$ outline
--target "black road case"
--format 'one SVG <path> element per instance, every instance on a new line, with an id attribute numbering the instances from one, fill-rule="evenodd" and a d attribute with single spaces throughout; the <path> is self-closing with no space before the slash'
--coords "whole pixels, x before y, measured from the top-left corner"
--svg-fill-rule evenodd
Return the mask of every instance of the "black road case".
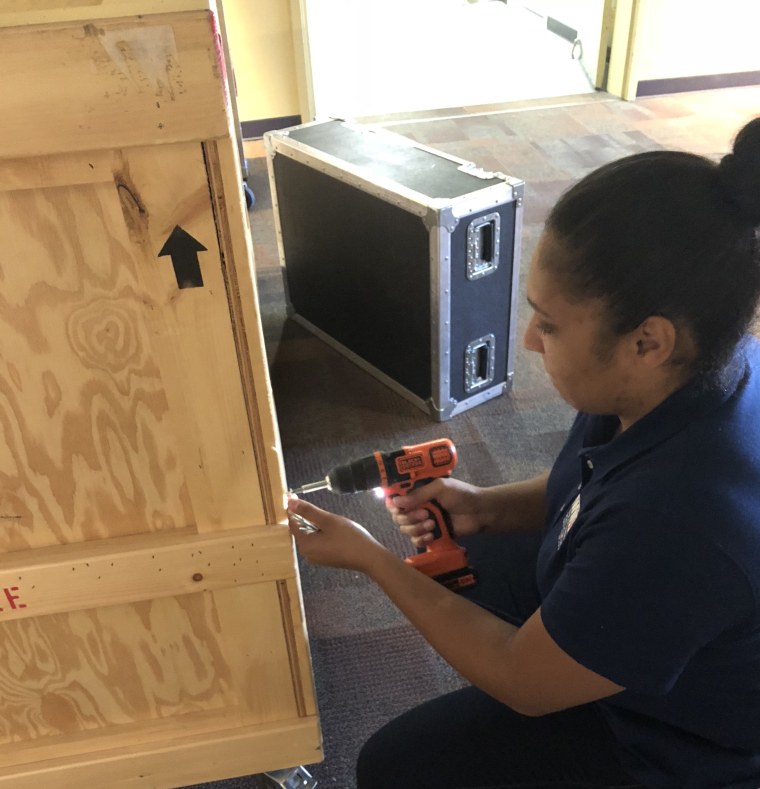
<path id="1" fill-rule="evenodd" d="M 518 287 L 523 181 L 500 173 L 484 172 L 471 163 L 418 144 L 405 137 L 374 126 L 332 120 L 266 133 L 265 144 L 280 254 L 285 271 L 290 312 L 296 320 L 438 420 L 444 420 L 500 394 L 511 384 L 514 368 L 516 302 Z"/>

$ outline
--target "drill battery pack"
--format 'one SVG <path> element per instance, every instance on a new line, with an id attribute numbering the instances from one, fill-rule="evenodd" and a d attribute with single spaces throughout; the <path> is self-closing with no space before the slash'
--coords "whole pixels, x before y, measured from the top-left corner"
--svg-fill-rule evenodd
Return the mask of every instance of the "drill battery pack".
<path id="1" fill-rule="evenodd" d="M 503 393 L 511 384 L 514 372 L 516 308 L 524 183 L 515 177 L 481 170 L 472 163 L 416 143 L 407 138 L 372 125 L 334 120 L 304 124 L 264 135 L 277 234 L 291 317 L 440 422 Z"/>

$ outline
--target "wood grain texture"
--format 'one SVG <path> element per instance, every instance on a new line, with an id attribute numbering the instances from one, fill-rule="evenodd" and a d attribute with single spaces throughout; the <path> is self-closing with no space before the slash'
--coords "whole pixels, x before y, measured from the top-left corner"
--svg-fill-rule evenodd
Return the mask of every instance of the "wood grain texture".
<path id="1" fill-rule="evenodd" d="M 215 5 L 214 0 L 4 0 L 0 9 L 0 27 L 26 26 L 57 23 L 76 22 L 83 20 L 111 19 L 116 17 L 173 13 L 213 9 Z"/>
<path id="2" fill-rule="evenodd" d="M 236 693 L 236 701 L 243 723 L 282 720 L 306 716 L 300 708 L 289 652 L 290 642 L 289 619 L 284 617 L 279 598 L 279 582 L 232 587 L 214 592 L 215 609 L 220 628 L 220 642 Z"/>
<path id="3" fill-rule="evenodd" d="M 266 522 L 281 521 L 284 517 L 283 503 L 287 492 L 275 406 L 268 373 L 268 365 L 261 326 L 252 242 L 243 193 L 239 187 L 241 167 L 237 146 L 228 138 L 205 142 L 203 149 L 216 220 L 221 252 L 222 271 L 228 295 L 241 376 L 254 452 L 257 459 Z"/>
<path id="4" fill-rule="evenodd" d="M 0 241 L 5 252 L 0 260 L 0 432 L 0 551 L 15 550 L 185 526 L 194 522 L 174 431 L 168 422 L 168 404 L 146 317 L 155 309 L 152 294 L 143 286 L 124 222 L 113 178 L 105 182 L 0 193 Z"/>
<path id="5" fill-rule="evenodd" d="M 0 746 L 0 767 L 29 758 L 16 744 L 66 736 L 58 742 L 56 754 L 79 753 L 92 747 L 78 735 L 91 730 L 105 731 L 109 728 L 206 711 L 227 709 L 225 728 L 299 717 L 287 653 L 288 647 L 275 583 L 262 583 L 244 587 L 35 618 L 0 624 Z"/>
<path id="6" fill-rule="evenodd" d="M 284 632 L 288 643 L 288 651 L 293 679 L 294 690 L 298 706 L 299 715 L 304 717 L 317 715 L 316 694 L 311 667 L 311 657 L 304 613 L 302 594 L 299 578 L 297 574 L 292 578 L 279 580 L 277 584 L 283 620 L 285 624 Z"/>
<path id="7" fill-rule="evenodd" d="M 0 235 L 0 787 L 170 787 L 318 761 L 321 746 L 292 539 L 285 525 L 285 485 L 278 431 L 261 334 L 249 231 L 228 103 L 229 94 L 213 0 L 7 0 L 0 14 Z"/>
<path id="8" fill-rule="evenodd" d="M 276 513 L 264 506 L 263 497 L 273 495 L 259 483 L 259 469 L 245 395 L 239 355 L 240 342 L 235 333 L 214 212 L 202 146 L 190 143 L 164 147 L 159 158 L 150 147 L 125 151 L 115 177 L 122 203 L 123 216 L 133 248 L 140 257 L 140 267 L 146 287 L 153 295 L 155 307 L 149 314 L 152 344 L 159 360 L 175 434 L 179 440 L 197 527 L 201 532 L 284 519 L 284 501 L 281 494 Z M 169 260 L 158 261 L 157 254 L 177 225 L 207 248 L 199 255 L 204 287 L 180 289 Z"/>
<path id="9" fill-rule="evenodd" d="M 292 578 L 296 574 L 289 532 L 284 526 L 260 526 L 199 536 L 190 528 L 0 554 L 0 623 L 19 619 L 92 608 L 94 602 L 106 606 Z M 276 601 L 273 609 L 280 609 Z"/>
<path id="10" fill-rule="evenodd" d="M 282 520 L 284 489 L 263 354 L 255 360 L 256 380 L 251 384 L 251 366 L 241 362 L 259 337 L 258 315 L 251 310 L 244 338 L 237 318 L 231 318 L 230 276 L 224 273 L 202 147 L 192 143 L 165 147 L 158 159 L 151 147 L 97 157 L 80 154 L 49 158 L 22 178 L 19 162 L 5 163 L 19 188 L 0 192 L 0 237 L 6 253 L 0 261 L 0 420 L 4 441 L 0 443 L 0 518 L 9 527 L 0 534 L 0 550 L 16 550 L 193 525 L 204 531 Z M 199 256 L 205 287 L 180 289 L 170 258 L 158 255 L 173 229 L 180 226 L 207 248 Z M 260 481 L 253 430 L 264 463 L 275 468 Z M 235 285 L 252 274 L 244 265 L 231 284 Z"/>
<path id="11" fill-rule="evenodd" d="M 8 158 L 0 158 L 0 191 L 13 191 L 25 189 L 48 189 L 55 186 L 73 186 L 87 184 L 108 183 L 113 180 L 114 163 L 115 155 L 114 151 L 88 151 L 80 154 L 54 155 L 42 155 L 31 158 L 26 157 L 18 159 Z"/>
<path id="12" fill-rule="evenodd" d="M 218 645 L 219 627 L 217 614 L 210 595 L 188 595 L 176 598 L 3 623 L 0 644 L 0 743 L 10 743 L 163 717 L 235 704 L 229 669 Z"/>
<path id="13" fill-rule="evenodd" d="M 53 786 L 57 789 L 80 789 L 85 786 L 125 789 L 170 789 L 220 777 L 251 775 L 304 763 L 315 763 L 323 758 L 317 723 L 314 718 L 304 718 L 238 727 L 207 729 L 204 722 L 210 715 L 176 718 L 174 736 L 159 736 L 170 732 L 159 726 L 147 725 L 140 728 L 144 734 L 132 744 L 105 750 L 97 750 L 78 756 L 55 755 L 47 760 L 39 760 L 0 770 L 0 786 L 4 789 L 38 789 L 42 786 Z M 122 739 L 129 743 L 130 736 L 122 730 Z"/>
<path id="14" fill-rule="evenodd" d="M 176 740 L 190 719 L 213 739 L 223 727 L 244 751 L 227 750 L 244 773 L 287 765 L 284 754 L 299 754 L 293 762 L 320 759 L 313 681 L 290 536 L 284 526 L 284 487 L 278 436 L 263 352 L 246 232 L 241 235 L 242 211 L 225 198 L 235 158 L 214 143 L 164 146 L 158 159 L 151 147 L 44 157 L 27 168 L 22 160 L 0 161 L 0 235 L 7 254 L 0 260 L 0 513 L 4 526 L 0 539 L 0 784 L 58 765 L 57 786 L 89 776 L 111 782 L 113 763 L 119 766 L 125 786 L 170 786 L 182 782 L 150 752 L 148 733 L 163 731 L 166 753 L 185 750 Z M 179 226 L 201 242 L 202 287 L 182 288 L 169 258 L 158 255 L 170 234 Z M 304 719 L 300 742 L 276 743 L 259 724 Z M 189 782 L 231 774 L 211 772 L 207 749 L 181 767 Z M 149 783 L 152 764 L 166 784 Z"/>
<path id="15" fill-rule="evenodd" d="M 213 13 L 207 10 L 174 14 L 95 20 L 86 14 L 78 23 L 3 27 L 0 15 L 0 94 L 4 111 L 0 132 L 0 157 L 16 157 L 89 150 L 106 150 L 118 146 L 171 143 L 230 134 L 229 98 Z"/>

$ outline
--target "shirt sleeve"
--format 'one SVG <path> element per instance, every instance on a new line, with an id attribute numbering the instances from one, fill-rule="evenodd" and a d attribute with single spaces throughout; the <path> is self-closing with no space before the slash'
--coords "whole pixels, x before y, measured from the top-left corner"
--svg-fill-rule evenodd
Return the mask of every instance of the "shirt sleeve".
<path id="1" fill-rule="evenodd" d="M 632 691 L 653 695 L 665 694 L 672 687 L 691 658 L 721 632 L 737 625 L 752 613 L 752 595 L 747 579 L 716 542 L 689 534 L 688 524 L 678 523 L 658 512 L 629 507 L 608 509 L 584 525 L 575 542 L 572 555 L 541 605 L 541 615 L 546 629 L 558 646 L 582 665 Z"/>

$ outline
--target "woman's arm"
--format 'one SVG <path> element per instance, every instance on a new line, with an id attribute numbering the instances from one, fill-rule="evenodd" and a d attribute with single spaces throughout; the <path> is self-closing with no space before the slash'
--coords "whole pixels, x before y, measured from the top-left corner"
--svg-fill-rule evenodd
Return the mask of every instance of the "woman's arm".
<path id="1" fill-rule="evenodd" d="M 372 578 L 438 653 L 457 671 L 471 683 L 522 714 L 541 715 L 608 696 L 621 691 L 621 687 L 580 665 L 560 649 L 546 632 L 538 612 L 518 629 L 466 599 L 455 594 L 389 552 L 357 524 L 302 501 L 292 499 L 288 508 L 314 523 L 321 531 L 304 535 L 295 527 L 291 528 L 301 552 L 309 562 L 360 571 Z"/>
<path id="2" fill-rule="evenodd" d="M 529 480 L 482 489 L 483 495 L 481 507 L 486 515 L 481 532 L 489 534 L 514 531 L 535 531 L 543 528 L 546 512 L 546 492 L 548 471 Z"/>

